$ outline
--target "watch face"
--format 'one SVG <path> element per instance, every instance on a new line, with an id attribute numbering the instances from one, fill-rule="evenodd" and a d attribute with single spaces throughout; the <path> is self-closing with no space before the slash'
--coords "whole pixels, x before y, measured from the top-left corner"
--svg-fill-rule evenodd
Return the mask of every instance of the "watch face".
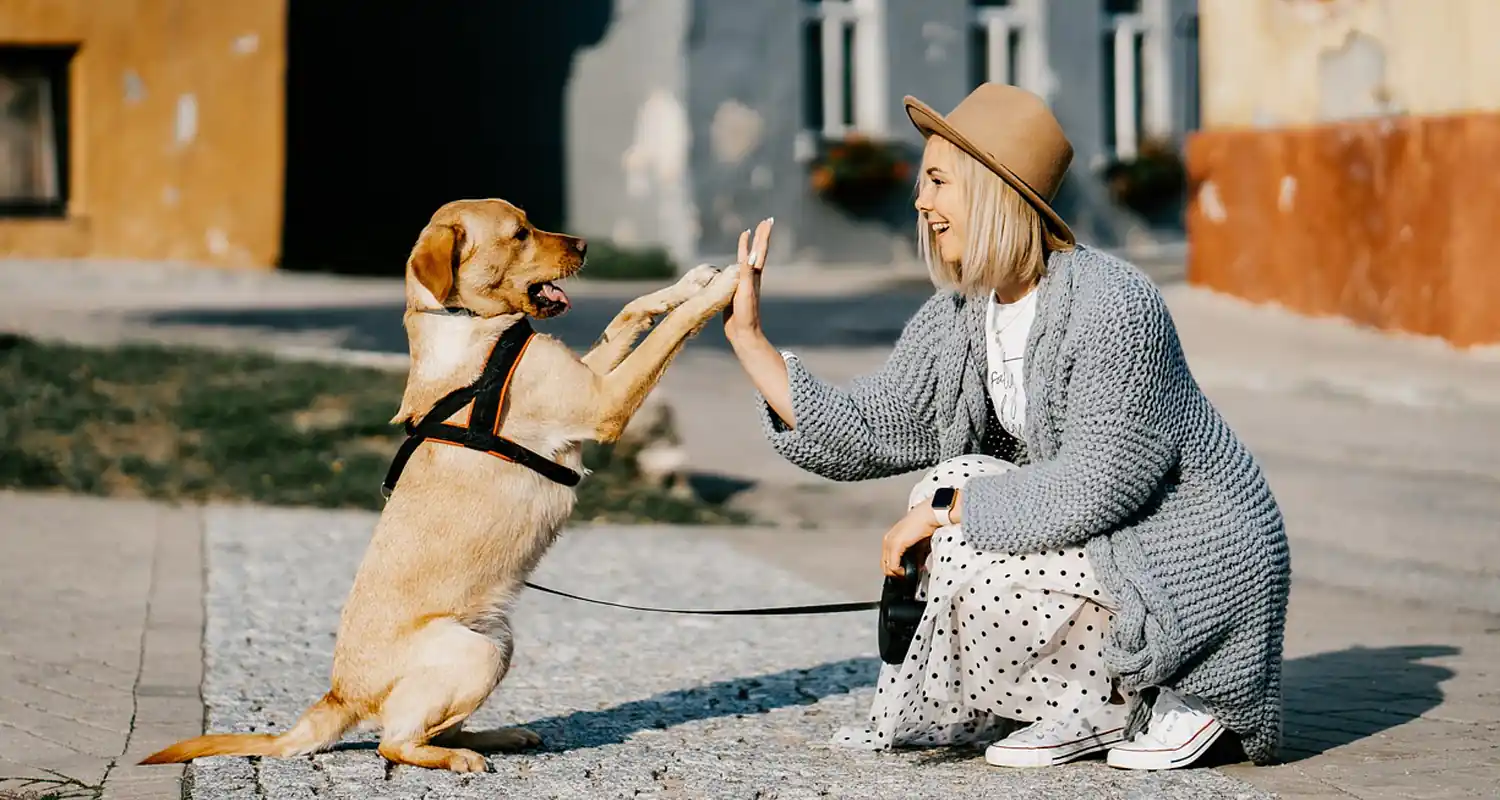
<path id="1" fill-rule="evenodd" d="M 941 508 L 949 508 L 953 505 L 955 492 L 954 488 L 945 487 L 938 490 L 934 495 L 931 502 L 931 506 L 936 509 Z"/>

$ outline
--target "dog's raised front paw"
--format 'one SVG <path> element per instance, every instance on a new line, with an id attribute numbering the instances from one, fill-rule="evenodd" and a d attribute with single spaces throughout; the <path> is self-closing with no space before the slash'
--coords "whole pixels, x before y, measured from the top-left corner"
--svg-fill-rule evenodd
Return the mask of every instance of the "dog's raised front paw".
<path id="1" fill-rule="evenodd" d="M 740 265 L 734 264 L 721 270 L 708 284 L 704 289 L 702 293 L 714 307 L 721 308 L 728 305 L 733 298 L 739 281 Z"/>
<path id="2" fill-rule="evenodd" d="M 718 267 L 708 264 L 702 264 L 686 272 L 677 283 L 682 286 L 690 286 L 701 289 L 707 286 L 721 271 Z"/>

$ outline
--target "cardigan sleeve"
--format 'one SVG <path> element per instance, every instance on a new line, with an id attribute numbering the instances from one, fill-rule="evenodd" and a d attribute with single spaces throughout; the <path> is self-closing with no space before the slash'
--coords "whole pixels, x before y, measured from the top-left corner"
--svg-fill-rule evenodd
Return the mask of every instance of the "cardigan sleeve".
<path id="1" fill-rule="evenodd" d="M 1178 461 L 1174 416 L 1187 410 L 1174 405 L 1183 395 L 1172 390 L 1178 382 L 1190 380 L 1166 303 L 1153 286 L 1131 283 L 1090 309 L 1077 339 L 1079 351 L 1066 391 L 1065 411 L 1059 425 L 1059 449 L 1054 457 L 1005 474 L 978 477 L 965 484 L 961 499 L 964 536 L 977 548 L 1009 552 L 1034 552 L 1077 544 L 1118 527 L 1150 502 Z"/>
<path id="2" fill-rule="evenodd" d="M 795 356 L 785 353 L 795 427 L 788 427 L 769 406 L 762 395 L 756 394 L 764 434 L 778 453 L 801 468 L 835 481 L 854 481 L 886 477 L 932 466 L 939 457 L 939 440 L 935 420 L 936 353 L 946 339 L 942 295 L 935 295 L 909 320 L 886 362 L 874 373 L 856 378 L 847 387 L 837 387 L 812 375 Z"/>

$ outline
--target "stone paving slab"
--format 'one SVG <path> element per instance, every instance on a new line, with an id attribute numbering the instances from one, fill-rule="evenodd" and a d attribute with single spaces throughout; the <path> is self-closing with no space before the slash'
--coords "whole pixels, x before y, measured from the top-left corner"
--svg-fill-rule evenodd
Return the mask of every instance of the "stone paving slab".
<path id="1" fill-rule="evenodd" d="M 157 798 L 177 795 L 181 767 L 140 775 L 124 765 L 143 749 L 201 730 L 199 631 L 201 624 L 201 541 L 197 511 L 138 501 L 113 501 L 56 494 L 0 492 L 0 717 L 0 792 L 27 789 L 26 780 L 69 781 L 50 788 L 66 797 Z M 48 789 L 46 784 L 30 784 L 30 790 Z"/>
<path id="2" fill-rule="evenodd" d="M 823 617 L 715 619 L 639 614 L 527 593 L 516 614 L 517 653 L 512 672 L 471 724 L 478 729 L 522 723 L 538 731 L 547 743 L 540 753 L 493 757 L 494 773 L 465 776 L 387 765 L 372 750 L 368 736 L 331 753 L 295 760 L 207 758 L 189 768 L 192 798 L 415 797 L 815 797 L 1258 798 L 1270 795 L 1209 769 L 1152 774 L 1112 770 L 1098 761 L 1036 772 L 990 769 L 975 750 L 876 755 L 833 748 L 827 742 L 839 726 L 858 722 L 868 705 L 876 672 L 873 613 Z M 206 513 L 207 601 L 205 698 L 210 731 L 282 730 L 325 689 L 339 610 L 373 523 L 372 515 L 213 507 Z M 747 556 L 722 541 L 684 529 L 603 529 L 571 530 L 545 559 L 538 582 L 630 602 L 726 606 L 761 602 L 816 602 L 848 597 Z"/>

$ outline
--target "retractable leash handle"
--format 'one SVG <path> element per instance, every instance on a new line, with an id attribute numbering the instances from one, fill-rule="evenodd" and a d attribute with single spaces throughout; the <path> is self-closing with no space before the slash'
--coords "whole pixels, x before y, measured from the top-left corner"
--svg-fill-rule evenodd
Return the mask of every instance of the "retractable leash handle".
<path id="1" fill-rule="evenodd" d="M 926 607 L 925 601 L 916 599 L 920 584 L 920 560 L 910 548 L 902 557 L 903 575 L 886 577 L 879 606 L 879 649 L 882 660 L 887 664 L 896 665 L 904 661 Z"/>

